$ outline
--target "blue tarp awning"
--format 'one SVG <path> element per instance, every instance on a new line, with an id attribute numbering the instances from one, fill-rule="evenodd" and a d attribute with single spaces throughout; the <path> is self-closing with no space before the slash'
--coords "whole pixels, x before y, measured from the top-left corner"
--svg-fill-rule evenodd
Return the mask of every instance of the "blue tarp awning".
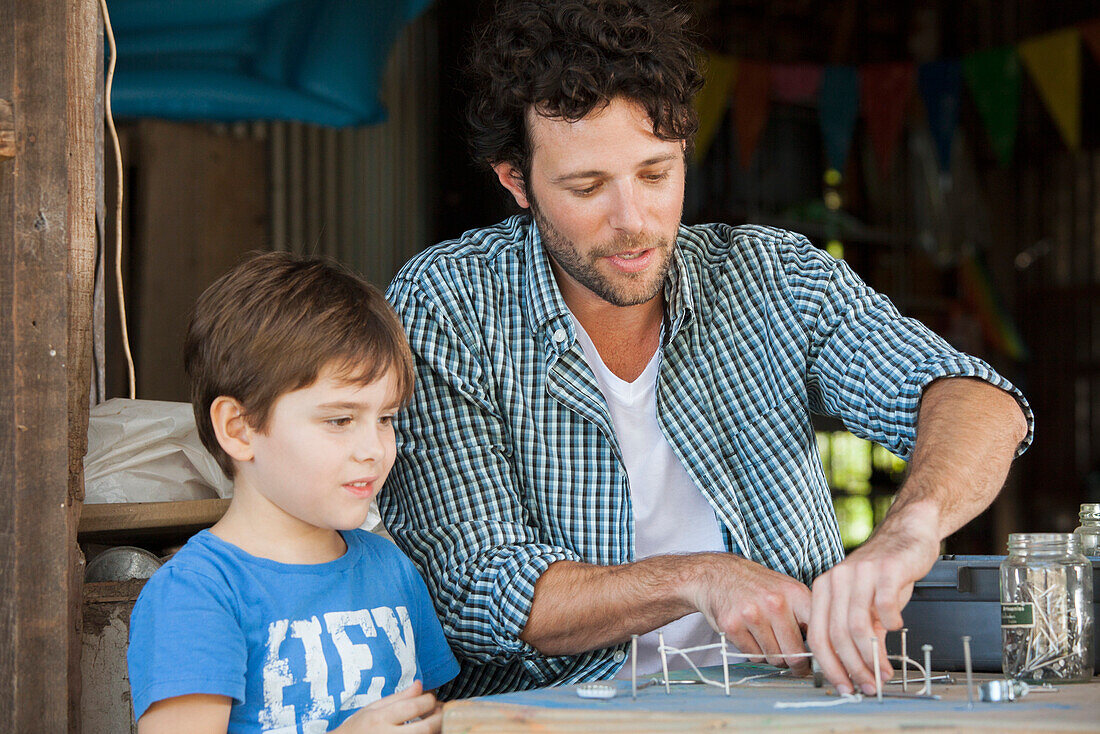
<path id="1" fill-rule="evenodd" d="M 402 28 L 428 6 L 432 0 L 107 0 L 119 55 L 111 103 L 117 116 L 145 116 L 191 120 L 228 121 L 269 119 L 294 120 L 332 126 L 371 124 L 386 118 L 377 94 L 389 51 Z"/>

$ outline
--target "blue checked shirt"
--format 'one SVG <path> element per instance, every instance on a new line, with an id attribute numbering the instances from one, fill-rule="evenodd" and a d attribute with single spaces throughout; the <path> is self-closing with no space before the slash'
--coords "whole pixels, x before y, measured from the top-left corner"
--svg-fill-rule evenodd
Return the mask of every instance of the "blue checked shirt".
<path id="1" fill-rule="evenodd" d="M 606 403 L 583 353 L 537 232 L 528 216 L 518 216 L 426 250 L 404 266 L 387 293 L 408 332 L 418 371 L 414 397 L 398 419 L 398 459 L 379 501 L 387 528 L 423 573 L 462 672 L 441 694 L 450 698 L 610 677 L 622 666 L 624 648 L 614 647 L 572 656 L 546 657 L 519 639 L 531 609 L 535 583 L 547 566 L 562 559 L 613 566 L 636 560 L 630 489 Z M 1030 442 L 1032 416 L 1022 395 L 981 360 L 962 354 L 915 320 L 901 317 L 888 299 L 870 289 L 841 261 L 836 261 L 797 235 L 767 227 L 682 226 L 666 288 L 666 316 L 657 386 L 658 421 L 676 454 L 714 509 L 728 550 L 809 584 L 844 555 L 810 420 L 811 411 L 838 417 L 855 434 L 880 443 L 904 459 L 911 455 L 921 389 L 937 377 L 974 376 L 1013 392 L 1028 416 Z"/>

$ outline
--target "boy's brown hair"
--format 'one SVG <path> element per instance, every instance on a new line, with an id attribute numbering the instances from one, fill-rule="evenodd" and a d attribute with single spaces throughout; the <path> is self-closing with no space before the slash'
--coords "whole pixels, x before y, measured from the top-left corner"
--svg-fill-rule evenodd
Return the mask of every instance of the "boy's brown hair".
<path id="1" fill-rule="evenodd" d="M 209 286 L 197 300 L 184 343 L 185 367 L 191 381 L 191 399 L 200 438 L 230 479 L 234 476 L 233 462 L 218 443 L 210 417 L 211 403 L 220 395 L 240 401 L 250 425 L 264 431 L 272 407 L 281 395 L 311 385 L 325 368 L 331 366 L 349 383 L 365 385 L 382 378 L 391 368 L 396 377 L 399 400 L 404 404 L 411 396 L 414 378 L 413 360 L 402 326 L 380 291 L 339 265 L 319 259 L 303 259 L 280 251 L 258 255 L 241 263 Z"/>

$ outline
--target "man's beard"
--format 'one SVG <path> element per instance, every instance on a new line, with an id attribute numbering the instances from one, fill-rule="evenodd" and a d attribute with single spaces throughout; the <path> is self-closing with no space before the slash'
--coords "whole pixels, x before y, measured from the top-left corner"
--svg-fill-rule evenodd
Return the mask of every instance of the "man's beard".
<path id="1" fill-rule="evenodd" d="M 541 212 L 533 198 L 529 197 L 533 216 L 540 233 L 543 244 L 554 261 L 573 279 L 600 298 L 613 305 L 623 307 L 646 303 L 659 295 L 663 290 L 665 279 L 671 267 L 674 243 L 664 238 L 653 239 L 643 234 L 634 236 L 624 235 L 597 247 L 585 256 L 581 254 L 574 243 L 559 231 Z M 626 251 L 651 249 L 658 261 L 657 268 L 635 273 L 621 273 L 618 279 L 613 280 L 599 271 L 596 265 L 598 259 Z"/>

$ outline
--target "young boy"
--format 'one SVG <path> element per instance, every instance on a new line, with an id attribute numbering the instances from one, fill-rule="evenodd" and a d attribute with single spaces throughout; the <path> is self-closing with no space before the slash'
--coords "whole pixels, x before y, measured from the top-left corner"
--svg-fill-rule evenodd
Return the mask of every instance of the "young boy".
<path id="1" fill-rule="evenodd" d="M 413 361 L 400 324 L 378 291 L 349 273 L 320 261 L 303 261 L 282 253 L 267 253 L 243 263 L 211 285 L 198 300 L 184 348 L 199 436 L 235 484 L 227 514 L 209 530 L 198 533 L 145 585 L 132 614 L 128 665 L 139 732 L 280 732 L 438 732 L 442 713 L 431 691 L 458 673 L 423 582 L 411 562 L 388 540 L 359 529 L 395 460 L 394 414 L 413 392 Z"/>

